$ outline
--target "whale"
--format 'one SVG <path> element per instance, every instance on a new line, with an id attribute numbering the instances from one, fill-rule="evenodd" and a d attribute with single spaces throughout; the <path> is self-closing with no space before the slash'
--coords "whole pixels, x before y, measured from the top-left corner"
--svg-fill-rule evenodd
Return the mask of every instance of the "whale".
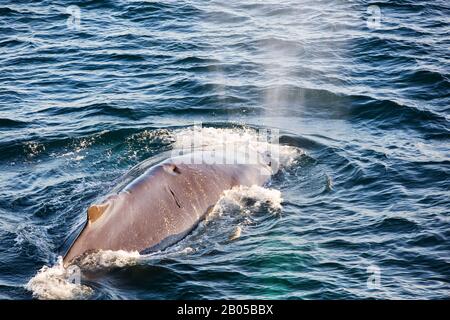
<path id="1" fill-rule="evenodd" d="M 73 264 L 86 255 L 100 250 L 125 251 L 136 251 L 142 254 L 160 251 L 178 242 L 189 234 L 208 214 L 219 200 L 225 190 L 238 186 L 264 185 L 274 173 L 275 167 L 270 157 L 259 157 L 257 161 L 229 161 L 228 157 L 222 153 L 215 153 L 214 157 L 205 160 L 202 153 L 197 153 L 169 158 L 149 168 L 122 188 L 105 196 L 102 200 L 89 206 L 84 226 L 63 257 L 63 265 L 66 267 Z"/>

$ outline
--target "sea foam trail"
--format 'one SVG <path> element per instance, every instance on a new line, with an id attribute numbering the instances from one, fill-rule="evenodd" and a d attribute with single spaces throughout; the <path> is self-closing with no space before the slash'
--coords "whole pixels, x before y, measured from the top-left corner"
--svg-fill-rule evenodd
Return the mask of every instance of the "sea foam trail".
<path id="1" fill-rule="evenodd" d="M 83 283 L 83 272 L 92 272 L 148 263 L 152 261 L 175 255 L 189 254 L 195 252 L 195 248 L 187 247 L 180 250 L 169 250 L 142 256 L 137 252 L 115 251 L 108 250 L 95 252 L 81 257 L 75 262 L 80 269 L 81 282 L 73 282 L 71 277 L 70 269 L 63 268 L 62 257 L 59 257 L 58 261 L 53 267 L 43 266 L 31 280 L 25 285 L 26 289 L 32 292 L 34 298 L 41 299 L 88 299 L 95 291 Z M 282 200 L 281 192 L 277 190 L 254 185 L 249 187 L 245 186 L 238 186 L 225 191 L 210 213 L 206 218 L 206 223 L 226 213 L 250 215 L 262 208 L 271 213 L 279 212 L 282 208 Z M 202 128 L 196 134 L 201 134 L 202 138 L 200 149 L 205 150 L 212 150 L 223 146 L 222 142 L 239 145 L 248 145 L 253 151 L 262 152 L 271 148 L 270 142 L 260 141 L 256 131 L 251 129 L 232 129 Z M 193 144 L 193 130 L 199 130 L 195 128 L 187 128 L 173 131 L 174 150 L 185 148 Z M 280 146 L 277 153 L 280 167 L 287 167 L 302 153 L 300 149 L 288 146 Z M 236 233 L 230 236 L 234 240 L 240 237 L 242 228 L 236 225 Z"/>

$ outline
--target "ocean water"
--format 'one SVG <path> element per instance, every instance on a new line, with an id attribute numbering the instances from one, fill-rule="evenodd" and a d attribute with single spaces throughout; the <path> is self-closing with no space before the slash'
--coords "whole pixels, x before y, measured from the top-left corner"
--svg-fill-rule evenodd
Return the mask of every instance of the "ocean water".
<path id="1" fill-rule="evenodd" d="M 220 298 L 309 299 L 450 299 L 450 191 L 450 26 L 450 6 L 448 1 L 352 1 L 348 0 L 136 1 L 132 0 L 48 1 L 1 0 L 0 13 L 0 299 L 216 299 Z M 209 145 L 219 140 L 238 141 L 243 136 L 255 137 L 258 130 L 279 131 L 279 140 L 285 151 L 282 170 L 263 188 L 243 188 L 227 191 L 211 216 L 181 242 L 162 252 L 145 256 L 132 252 L 102 252 L 84 262 L 80 285 L 63 281 L 65 270 L 57 264 L 62 244 L 85 218 L 87 206 L 113 188 L 136 164 L 157 162 L 167 157 L 183 137 L 189 136 L 195 123 L 201 123 Z"/>

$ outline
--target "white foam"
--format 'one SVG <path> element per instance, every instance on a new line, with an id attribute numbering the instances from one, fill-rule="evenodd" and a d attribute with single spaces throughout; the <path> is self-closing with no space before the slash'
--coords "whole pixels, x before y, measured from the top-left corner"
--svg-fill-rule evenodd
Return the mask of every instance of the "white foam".
<path id="1" fill-rule="evenodd" d="M 237 186 L 229 190 L 224 191 L 222 196 L 214 207 L 210 215 L 206 218 L 207 222 L 218 215 L 219 216 L 227 212 L 240 212 L 241 214 L 250 215 L 260 209 L 264 204 L 268 211 L 272 213 L 279 212 L 282 208 L 282 203 L 283 199 L 279 190 L 261 187 L 256 185 L 250 187 L 244 186 Z"/>
<path id="2" fill-rule="evenodd" d="M 107 250 L 93 253 L 84 256 L 77 261 L 77 267 L 79 267 L 79 281 L 74 281 L 72 274 L 73 269 L 71 267 L 67 268 L 63 267 L 62 257 L 58 257 L 58 261 L 53 267 L 43 266 L 37 273 L 26 285 L 26 289 L 32 292 L 34 298 L 45 300 L 63 300 L 86 299 L 90 297 L 93 293 L 93 289 L 88 286 L 82 284 L 84 271 L 94 271 L 107 270 L 113 268 L 119 268 L 137 264 L 141 256 L 138 252 L 114 251 Z"/>
<path id="3" fill-rule="evenodd" d="M 131 252 L 120 250 L 116 251 L 108 250 L 101 250 L 96 252 L 88 254 L 77 260 L 76 264 L 83 270 L 88 271 L 96 271 L 109 269 L 114 268 L 122 268 L 128 266 L 136 265 L 138 263 L 141 256 L 136 250 Z"/>
<path id="4" fill-rule="evenodd" d="M 62 300 L 83 299 L 88 297 L 94 292 L 91 288 L 87 286 L 69 281 L 68 269 L 63 267 L 62 258 L 60 257 L 57 264 L 52 267 L 44 266 L 37 273 L 26 285 L 26 289 L 32 292 L 34 298 L 46 300 Z"/>
<path id="5" fill-rule="evenodd" d="M 172 146 L 174 150 L 173 155 L 187 154 L 193 151 L 205 151 L 210 152 L 215 151 L 232 150 L 246 155 L 246 159 L 257 159 L 257 163 L 261 163 L 261 157 L 268 153 L 271 155 L 271 159 L 280 167 L 285 167 L 290 165 L 298 156 L 302 154 L 302 150 L 291 146 L 285 146 L 278 143 L 278 130 L 257 130 L 250 128 L 218 128 L 198 126 L 191 127 L 173 131 L 175 141 Z M 241 163 L 238 159 L 237 163 Z"/>

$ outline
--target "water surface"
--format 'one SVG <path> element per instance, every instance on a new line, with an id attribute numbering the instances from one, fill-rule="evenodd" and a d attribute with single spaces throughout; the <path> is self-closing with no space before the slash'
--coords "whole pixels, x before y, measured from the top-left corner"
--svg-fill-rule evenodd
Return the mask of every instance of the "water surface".
<path id="1" fill-rule="evenodd" d="M 173 148 L 179 136 L 188 132 L 194 122 L 202 122 L 218 138 L 252 129 L 280 129 L 280 144 L 304 150 L 262 192 L 243 191 L 244 200 L 233 194 L 240 207 L 230 208 L 207 224 L 202 224 L 190 237 L 167 252 L 109 269 L 100 276 L 83 278 L 83 284 L 92 289 L 91 299 L 201 299 L 234 298 L 356 299 L 367 298 L 449 298 L 450 261 L 449 250 L 449 172 L 450 38 L 448 1 L 377 1 L 381 14 L 380 25 L 367 25 L 369 1 L 320 0 L 276 1 L 99 1 L 95 0 L 74 2 L 80 8 L 80 20 L 67 13 L 67 1 L 1 1 L 0 9 L 0 299 L 31 299 L 34 293 L 24 287 L 42 266 L 55 264 L 60 245 L 85 217 L 86 206 L 113 188 L 119 178 L 141 161 L 162 157 Z M 368 267 L 380 268 L 381 286 L 371 289 L 367 287 Z M 271 205 L 254 206 L 250 199 L 279 202 L 283 209 L 273 212 Z M 241 237 L 233 242 L 227 239 L 237 225 L 243 225 Z"/>

